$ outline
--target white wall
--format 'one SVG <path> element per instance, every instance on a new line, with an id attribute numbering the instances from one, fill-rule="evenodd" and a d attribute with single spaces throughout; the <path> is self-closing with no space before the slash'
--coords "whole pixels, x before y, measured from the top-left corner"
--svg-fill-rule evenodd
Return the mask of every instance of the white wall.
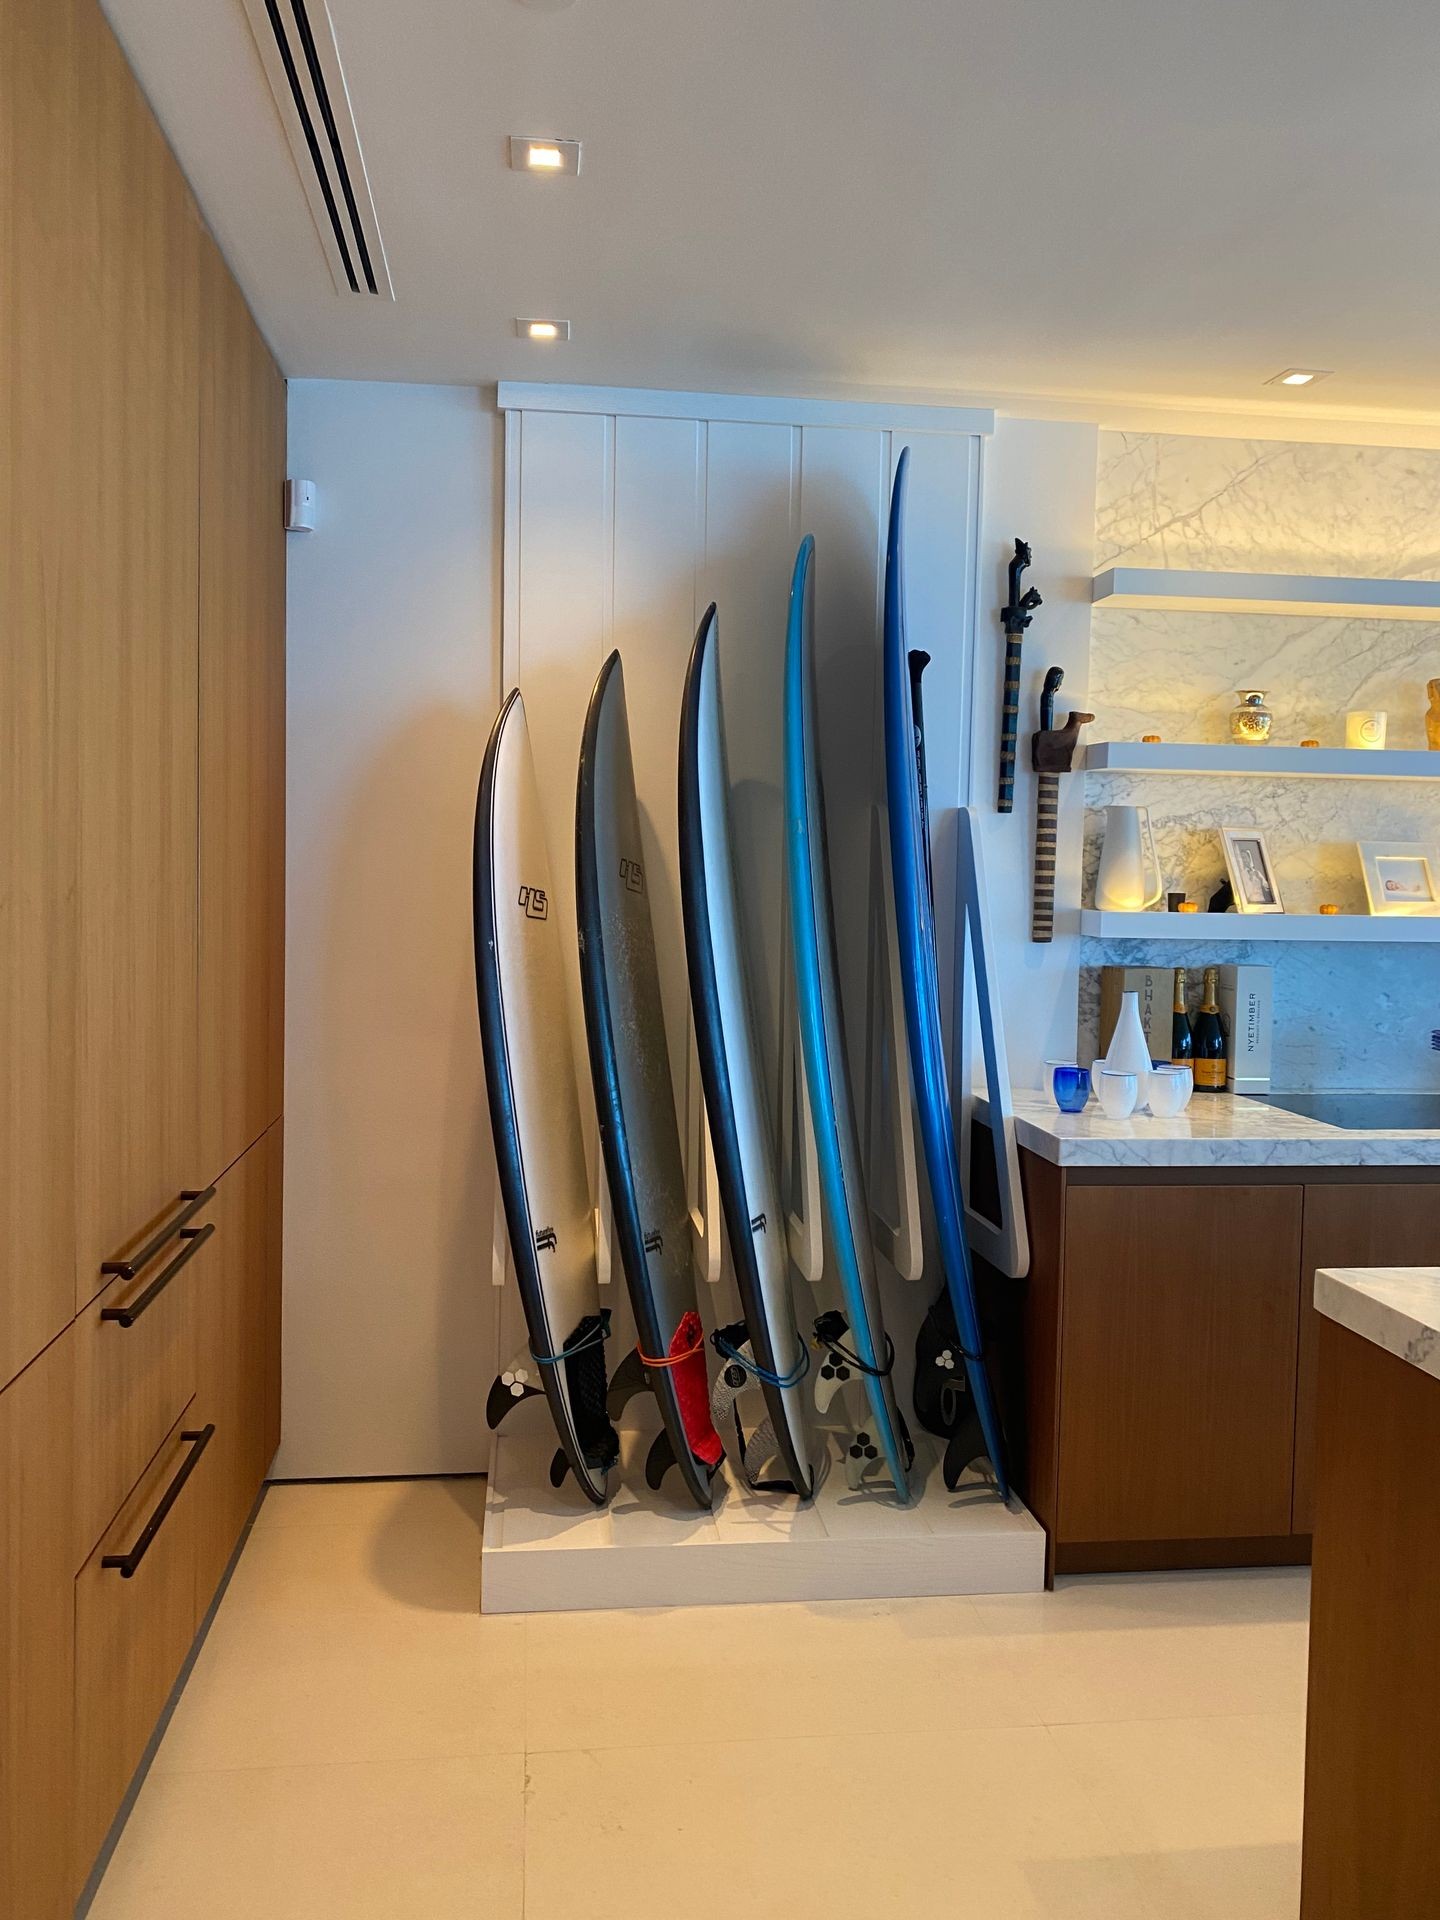
<path id="1" fill-rule="evenodd" d="M 278 1476 L 402 1474 L 481 1469 L 488 1459 L 482 1400 L 495 1362 L 490 1257 L 492 1163 L 484 1101 L 471 955 L 470 834 L 478 769 L 498 697 L 501 432 L 488 395 L 472 389 L 300 381 L 290 384 L 290 472 L 319 484 L 317 531 L 289 536 L 289 757 L 284 1424 Z"/>
<path id="2" fill-rule="evenodd" d="M 476 777 L 500 691 L 502 431 L 487 390 L 300 381 L 291 385 L 290 472 L 319 483 L 319 528 L 290 538 L 285 1400 L 279 1476 L 394 1474 L 478 1470 L 488 1459 L 482 1400 L 498 1358 L 491 1258 L 493 1172 L 474 999 L 470 909 L 470 836 Z M 993 814 L 1005 564 L 1015 533 L 1031 538 L 1045 604 L 1027 642 L 1022 739 L 1034 727 L 1033 700 L 1046 664 L 1067 665 L 1066 697 L 1084 693 L 1095 475 L 1095 429 L 1002 419 L 987 446 L 978 643 L 975 796 L 985 820 L 1013 1078 L 1036 1084 L 1042 1058 L 1075 1047 L 1075 940 L 1036 950 L 1028 941 L 1034 779 L 1022 771 L 1012 820 Z M 936 799 L 948 787 L 944 735 L 960 726 L 939 676 L 928 716 Z M 1067 797 L 1060 897 L 1079 898 L 1080 782 Z"/>

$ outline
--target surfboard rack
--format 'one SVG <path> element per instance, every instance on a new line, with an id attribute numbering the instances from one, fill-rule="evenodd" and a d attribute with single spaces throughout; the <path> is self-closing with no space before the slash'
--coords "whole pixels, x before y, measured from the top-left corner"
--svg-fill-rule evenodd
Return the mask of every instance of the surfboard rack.
<path id="1" fill-rule="evenodd" d="M 997 1221 L 977 1211 L 969 1202 L 970 1181 L 966 1186 L 965 1211 L 966 1237 L 972 1249 L 1008 1278 L 1021 1279 L 1029 1272 L 1030 1252 L 999 988 L 990 963 L 995 943 L 990 925 L 983 845 L 977 809 L 968 806 L 957 809 L 955 968 L 956 1033 L 958 1058 L 952 1080 L 959 1110 L 959 1159 L 962 1169 L 972 1166 L 973 1070 L 977 1029 L 988 1097 L 1000 1217 Z"/>

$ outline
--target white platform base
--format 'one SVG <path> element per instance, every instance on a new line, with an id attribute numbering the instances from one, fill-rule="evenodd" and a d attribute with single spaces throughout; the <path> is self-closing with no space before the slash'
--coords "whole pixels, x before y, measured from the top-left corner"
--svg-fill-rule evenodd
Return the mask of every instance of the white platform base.
<path id="1" fill-rule="evenodd" d="M 933 1442 L 917 1435 L 916 1483 L 924 1488 L 909 1508 L 899 1506 L 887 1485 L 849 1492 L 837 1440 L 831 1440 L 832 1464 L 813 1502 L 804 1506 L 784 1494 L 753 1494 L 721 1466 L 727 1481 L 710 1516 L 680 1506 L 673 1475 L 658 1496 L 647 1489 L 642 1470 L 650 1432 L 624 1431 L 619 1489 L 606 1510 L 591 1508 L 568 1478 L 557 1492 L 546 1475 L 554 1442 L 516 1420 L 514 1433 L 495 1436 L 488 1485 L 482 1555 L 482 1612 L 493 1613 L 1041 1591 L 1044 1580 L 1044 1530 L 1018 1502 L 1004 1508 L 984 1480 L 965 1481 L 953 1495 L 945 1490 Z"/>

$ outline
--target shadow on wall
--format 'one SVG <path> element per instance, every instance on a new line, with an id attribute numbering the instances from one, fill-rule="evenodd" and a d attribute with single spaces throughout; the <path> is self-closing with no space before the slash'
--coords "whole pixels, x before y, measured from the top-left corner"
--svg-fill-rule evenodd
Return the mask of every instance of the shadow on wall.
<path id="1" fill-rule="evenodd" d="M 328 1257 L 346 1261 L 345 1308 L 327 1341 L 306 1344 L 335 1362 L 313 1389 L 348 1433 L 372 1418 L 385 1433 L 386 1471 L 482 1471 L 489 1461 L 482 1407 L 495 1347 L 490 1247 L 494 1176 L 474 988 L 471 904 L 471 842 L 475 793 L 491 713 L 433 704 L 377 745 L 338 825 L 333 853 L 321 869 L 333 875 L 321 982 L 325 1112 L 314 1119 L 327 1191 L 314 1200 L 329 1222 Z M 336 1407 L 336 1395 L 359 1396 L 360 1406 Z"/>

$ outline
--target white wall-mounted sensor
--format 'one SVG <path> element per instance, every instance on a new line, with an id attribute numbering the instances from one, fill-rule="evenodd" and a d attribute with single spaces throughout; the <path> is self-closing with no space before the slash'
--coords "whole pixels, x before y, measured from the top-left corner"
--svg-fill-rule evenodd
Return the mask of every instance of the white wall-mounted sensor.
<path id="1" fill-rule="evenodd" d="M 317 487 L 314 481 L 301 479 L 287 479 L 284 484 L 283 515 L 285 531 L 313 531 L 316 524 Z"/>

